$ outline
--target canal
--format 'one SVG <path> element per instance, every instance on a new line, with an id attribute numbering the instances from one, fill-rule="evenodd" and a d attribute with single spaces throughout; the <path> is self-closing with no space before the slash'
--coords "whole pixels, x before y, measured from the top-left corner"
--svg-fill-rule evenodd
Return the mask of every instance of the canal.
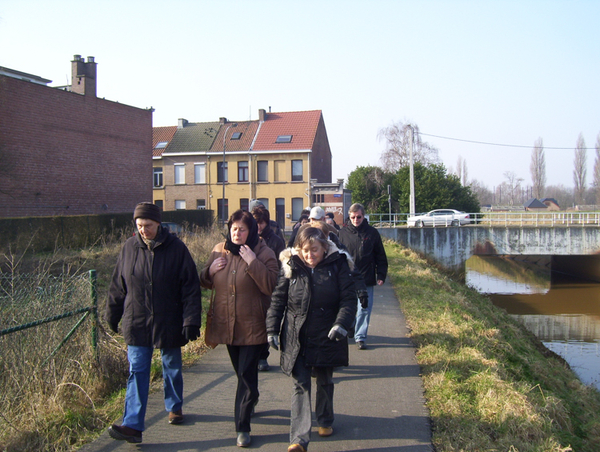
<path id="1" fill-rule="evenodd" d="M 465 278 L 466 284 L 489 296 L 495 305 L 506 310 L 508 314 L 520 321 L 544 343 L 546 347 L 563 357 L 583 382 L 600 388 L 600 283 L 589 279 L 590 275 L 581 276 L 584 272 L 569 272 L 568 269 L 575 269 L 579 267 L 594 268 L 600 263 L 600 257 L 583 256 L 579 259 L 574 259 L 566 265 L 557 265 L 549 256 L 529 257 L 520 259 L 496 256 L 473 256 L 467 261 Z"/>

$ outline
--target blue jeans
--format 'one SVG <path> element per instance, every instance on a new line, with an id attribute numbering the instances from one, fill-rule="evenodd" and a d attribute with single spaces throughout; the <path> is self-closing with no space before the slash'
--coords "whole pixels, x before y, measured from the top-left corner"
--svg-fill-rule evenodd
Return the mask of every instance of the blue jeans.
<path id="1" fill-rule="evenodd" d="M 374 286 L 367 286 L 368 300 L 368 306 L 365 310 L 361 307 L 360 300 L 357 301 L 357 310 L 355 326 L 355 332 L 354 336 L 355 342 L 361 341 L 364 342 L 366 341 L 369 324 L 371 313 L 373 306 L 373 300 Z"/>
<path id="2" fill-rule="evenodd" d="M 331 427 L 334 421 L 333 400 L 334 389 L 333 376 L 333 367 L 307 367 L 301 352 L 297 358 L 292 373 L 294 382 L 290 418 L 290 444 L 301 444 L 306 450 L 310 441 L 312 420 L 311 407 L 311 373 L 314 372 L 316 379 L 316 394 L 315 411 L 318 427 Z"/>
<path id="3" fill-rule="evenodd" d="M 153 351 L 153 347 L 135 346 L 129 345 L 127 352 L 130 366 L 126 392 L 124 413 L 122 425 L 141 431 L 145 430 L 144 422 L 149 391 L 151 363 Z M 181 348 L 161 349 L 164 389 L 165 410 L 169 412 L 181 410 L 183 397 L 183 384 Z"/>

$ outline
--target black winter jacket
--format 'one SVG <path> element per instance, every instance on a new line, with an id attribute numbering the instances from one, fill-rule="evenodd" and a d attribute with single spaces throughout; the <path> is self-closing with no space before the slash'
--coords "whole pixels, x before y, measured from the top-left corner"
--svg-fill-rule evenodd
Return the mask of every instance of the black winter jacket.
<path id="1" fill-rule="evenodd" d="M 330 249 L 325 258 L 313 269 L 306 266 L 295 250 L 290 248 L 281 253 L 282 267 L 277 285 L 273 293 L 270 307 L 267 313 L 267 334 L 280 335 L 281 357 L 281 370 L 289 376 L 300 353 L 304 355 L 307 366 L 324 367 L 348 366 L 348 343 L 347 338 L 335 342 L 328 338 L 329 331 L 337 323 L 349 332 L 354 322 L 357 306 L 357 299 L 349 265 L 351 258 L 337 249 L 330 241 Z"/>
<path id="2" fill-rule="evenodd" d="M 387 258 L 380 234 L 374 227 L 370 226 L 365 218 L 358 228 L 349 223 L 339 231 L 339 240 L 347 249 L 354 261 L 357 270 L 362 274 L 366 286 L 375 286 L 378 280 L 385 281 L 387 274 L 388 265 Z"/>
<path id="3" fill-rule="evenodd" d="M 140 346 L 152 346 L 156 348 L 174 348 L 184 346 L 187 342 L 182 333 L 183 326 L 201 326 L 201 291 L 198 273 L 194 262 L 187 248 L 183 242 L 165 229 L 161 229 L 160 235 L 151 251 L 137 233 L 126 241 L 119 255 L 110 286 L 105 317 L 109 325 L 117 325 L 122 318 L 122 331 L 126 344 Z"/>

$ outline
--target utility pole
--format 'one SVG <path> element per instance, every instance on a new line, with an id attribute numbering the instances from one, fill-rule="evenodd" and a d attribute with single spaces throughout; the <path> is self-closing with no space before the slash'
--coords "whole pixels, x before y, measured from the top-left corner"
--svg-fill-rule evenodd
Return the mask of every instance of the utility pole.
<path id="1" fill-rule="evenodd" d="M 409 214 L 413 217 L 415 214 L 415 204 L 414 181 L 414 173 L 413 150 L 413 133 L 414 133 L 412 125 L 408 124 L 409 132 L 409 154 L 410 176 L 410 183 L 409 206 Z"/>
<path id="2" fill-rule="evenodd" d="M 388 195 L 388 200 L 389 214 L 389 218 L 390 224 L 392 221 L 392 215 L 391 196 L 391 185 L 387 185 Z"/>

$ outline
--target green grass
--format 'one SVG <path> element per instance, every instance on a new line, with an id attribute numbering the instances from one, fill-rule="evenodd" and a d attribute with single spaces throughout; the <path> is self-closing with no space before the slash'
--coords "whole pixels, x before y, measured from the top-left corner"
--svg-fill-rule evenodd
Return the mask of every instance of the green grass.
<path id="1" fill-rule="evenodd" d="M 593 387 L 583 385 L 562 359 L 544 347 L 542 343 L 501 309 L 495 307 L 488 298 L 450 278 L 410 250 L 390 242 L 386 246 L 390 267 L 389 274 L 409 326 L 411 339 L 417 347 L 417 359 L 421 367 L 427 402 L 433 424 L 433 441 L 437 451 L 596 451 L 600 450 L 600 393 Z"/>

